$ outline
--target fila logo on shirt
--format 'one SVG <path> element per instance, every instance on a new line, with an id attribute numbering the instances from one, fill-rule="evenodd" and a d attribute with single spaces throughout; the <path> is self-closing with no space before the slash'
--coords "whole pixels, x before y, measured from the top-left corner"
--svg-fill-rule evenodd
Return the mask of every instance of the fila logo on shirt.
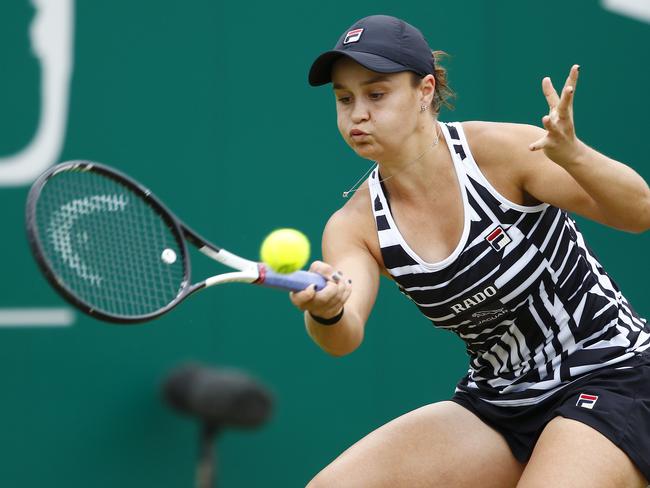
<path id="1" fill-rule="evenodd" d="M 576 404 L 578 406 L 589 409 L 594 409 L 595 404 L 599 397 L 595 395 L 592 395 L 581 393 Z"/>
<path id="2" fill-rule="evenodd" d="M 508 235 L 502 227 L 499 226 L 489 234 L 485 239 L 496 251 L 501 251 L 508 244 L 512 241 Z"/>
<path id="3" fill-rule="evenodd" d="M 357 42 L 359 41 L 362 34 L 364 30 L 363 28 L 358 28 L 360 29 L 355 29 L 348 32 L 347 33 L 343 42 L 344 46 L 346 44 Z"/>

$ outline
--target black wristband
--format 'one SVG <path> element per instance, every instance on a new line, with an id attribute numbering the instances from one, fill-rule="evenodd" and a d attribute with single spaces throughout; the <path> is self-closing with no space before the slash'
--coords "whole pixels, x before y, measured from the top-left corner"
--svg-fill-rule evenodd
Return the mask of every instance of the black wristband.
<path id="1" fill-rule="evenodd" d="M 324 325 L 333 325 L 340 321 L 344 313 L 344 308 L 343 306 L 341 310 L 336 316 L 327 319 L 325 318 L 313 315 L 311 312 L 308 312 L 311 318 L 318 323 Z"/>

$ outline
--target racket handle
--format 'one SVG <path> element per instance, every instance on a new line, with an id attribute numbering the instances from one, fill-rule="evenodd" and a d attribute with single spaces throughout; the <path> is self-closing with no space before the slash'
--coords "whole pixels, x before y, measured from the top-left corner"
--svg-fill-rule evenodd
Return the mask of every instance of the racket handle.
<path id="1" fill-rule="evenodd" d="M 319 274 L 305 271 L 298 271 L 288 274 L 280 274 L 260 264 L 259 271 L 260 278 L 255 283 L 265 286 L 285 289 L 292 291 L 300 291 L 312 285 L 316 285 L 317 292 L 326 286 L 327 282 L 325 278 Z"/>

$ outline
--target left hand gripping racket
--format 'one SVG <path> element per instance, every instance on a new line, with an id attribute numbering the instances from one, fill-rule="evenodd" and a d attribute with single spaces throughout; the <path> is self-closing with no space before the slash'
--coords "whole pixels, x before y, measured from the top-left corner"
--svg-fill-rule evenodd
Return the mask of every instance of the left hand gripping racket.
<path id="1" fill-rule="evenodd" d="M 326 280 L 320 275 L 304 271 L 287 274 L 276 273 L 262 263 L 247 260 L 209 242 L 187 227 L 147 189 L 127 176 L 107 166 L 88 161 L 70 161 L 50 168 L 37 179 L 29 193 L 26 206 L 26 226 L 31 250 L 44 275 L 57 291 L 70 303 L 95 318 L 115 323 L 136 323 L 153 319 L 169 311 L 194 292 L 218 284 L 230 282 L 251 283 L 295 291 L 299 291 L 313 284 L 318 291 L 326 286 Z M 192 284 L 190 261 L 187 246 L 188 241 L 205 255 L 237 271 L 219 274 Z"/>

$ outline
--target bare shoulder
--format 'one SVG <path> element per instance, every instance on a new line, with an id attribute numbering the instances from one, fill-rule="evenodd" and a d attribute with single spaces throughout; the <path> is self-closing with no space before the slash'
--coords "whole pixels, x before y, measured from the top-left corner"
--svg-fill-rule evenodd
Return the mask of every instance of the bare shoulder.
<path id="1" fill-rule="evenodd" d="M 367 226 L 373 222 L 373 218 L 370 201 L 368 193 L 367 182 L 364 182 L 348 201 L 329 218 L 326 229 L 331 228 L 337 232 L 344 231 L 349 235 L 358 234 L 359 227 Z"/>
<path id="2" fill-rule="evenodd" d="M 341 250 L 355 248 L 365 249 L 381 264 L 381 257 L 374 218 L 368 188 L 365 181 L 349 200 L 342 207 L 332 214 L 327 223 L 323 235 L 323 245 L 324 251 L 335 247 Z"/>
<path id="3" fill-rule="evenodd" d="M 499 192 L 513 202 L 524 205 L 534 205 L 539 202 L 524 190 L 527 175 L 545 158 L 542 151 L 533 152 L 529 150 L 529 145 L 544 135 L 544 130 L 535 126 L 525 124 L 477 121 L 462 122 L 462 124 L 470 149 L 475 160 L 484 175 Z"/>
<path id="4" fill-rule="evenodd" d="M 531 156 L 527 146 L 542 136 L 544 132 L 542 128 L 526 124 L 479 121 L 469 121 L 462 124 L 468 143 L 476 160 L 484 164 L 499 163 L 505 163 L 516 160 L 520 162 L 523 156 L 526 160 Z"/>
<path id="5" fill-rule="evenodd" d="M 332 214 L 327 223 L 327 227 L 334 227 L 338 231 L 345 231 L 350 234 L 354 233 L 357 228 L 372 221 L 372 211 L 370 205 L 370 198 L 368 194 L 368 182 L 364 182 L 352 196 L 342 207 Z"/>

